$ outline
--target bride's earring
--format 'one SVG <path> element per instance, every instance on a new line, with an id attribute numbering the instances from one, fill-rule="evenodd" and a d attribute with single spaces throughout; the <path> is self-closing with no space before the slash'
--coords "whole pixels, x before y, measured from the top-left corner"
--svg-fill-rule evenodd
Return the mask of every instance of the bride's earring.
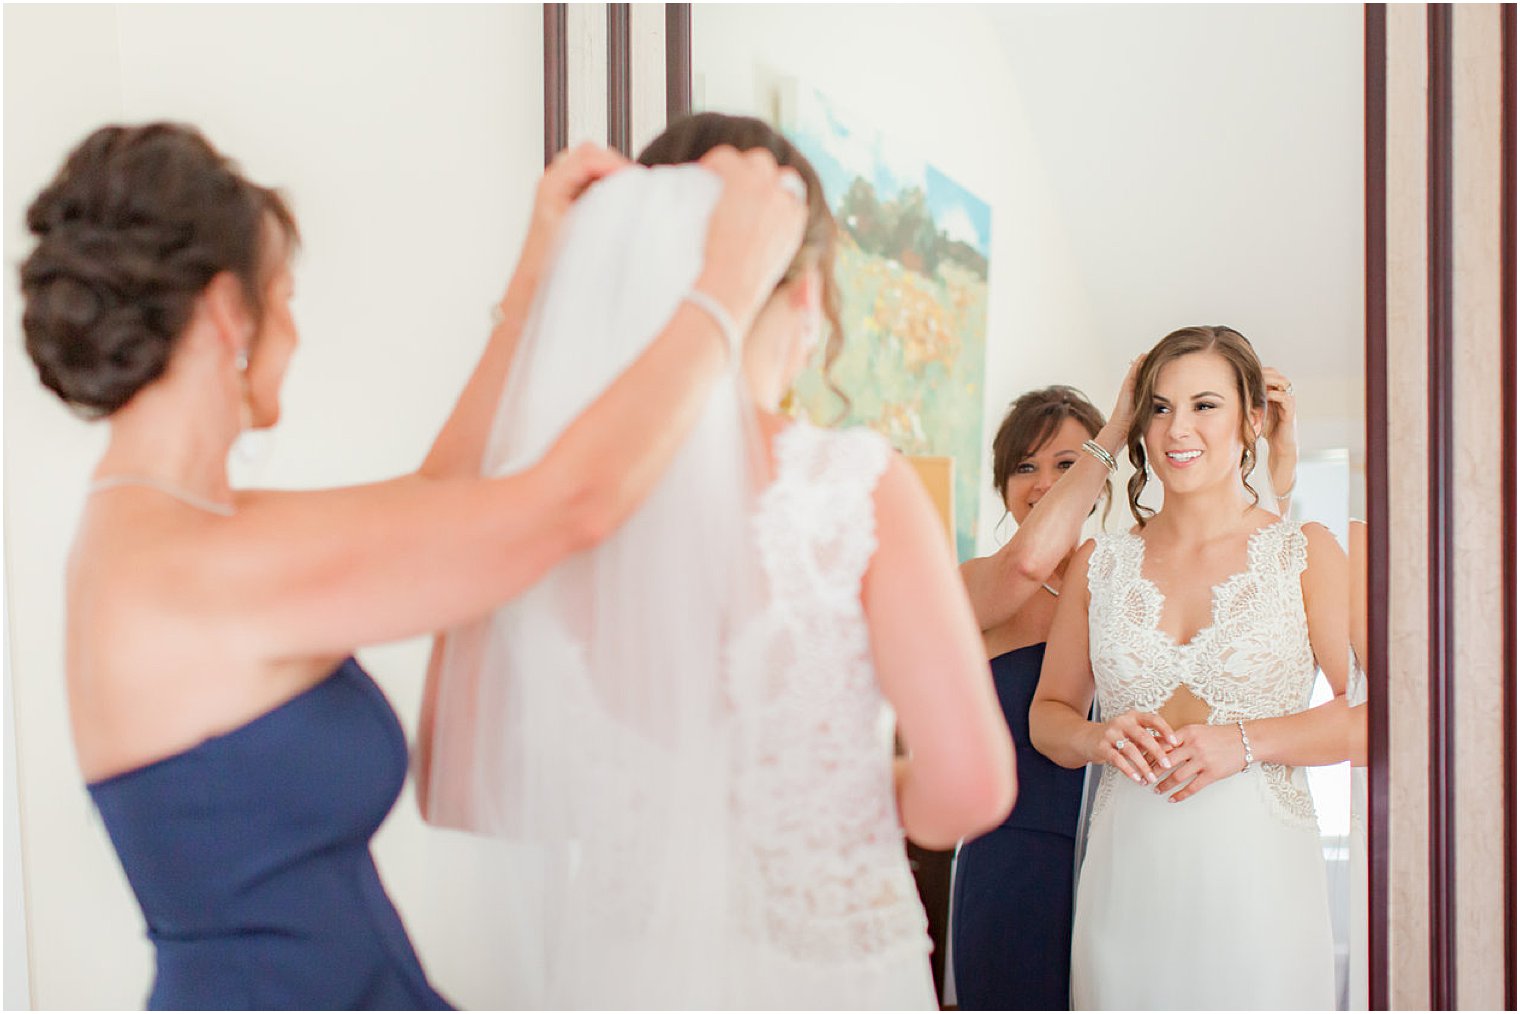
<path id="1" fill-rule="evenodd" d="M 1256 459 L 1255 450 L 1251 448 L 1247 448 L 1243 452 L 1241 465 L 1242 481 L 1245 485 L 1246 477 L 1255 469 Z"/>

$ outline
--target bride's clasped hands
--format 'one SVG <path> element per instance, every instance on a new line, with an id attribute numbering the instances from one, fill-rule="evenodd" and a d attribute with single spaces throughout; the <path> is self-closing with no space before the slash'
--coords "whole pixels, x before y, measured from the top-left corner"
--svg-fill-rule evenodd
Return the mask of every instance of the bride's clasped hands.
<path id="1" fill-rule="evenodd" d="M 1236 726 L 1191 723 L 1174 730 L 1159 714 L 1131 711 L 1105 723 L 1093 723 L 1088 754 L 1091 762 L 1111 765 L 1138 784 L 1147 785 L 1170 802 L 1181 802 L 1205 788 L 1247 768 L 1246 740 Z"/>

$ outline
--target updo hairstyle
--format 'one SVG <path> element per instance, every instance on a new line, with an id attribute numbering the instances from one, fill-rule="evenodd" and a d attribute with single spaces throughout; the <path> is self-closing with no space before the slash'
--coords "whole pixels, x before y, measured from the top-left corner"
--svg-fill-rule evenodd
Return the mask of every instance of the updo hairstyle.
<path id="1" fill-rule="evenodd" d="M 299 240 L 297 226 L 285 203 L 275 191 L 250 182 L 193 127 L 161 122 L 132 127 L 108 126 L 95 131 L 70 153 L 60 171 L 30 205 L 25 224 L 39 242 L 20 268 L 25 346 L 43 384 L 79 413 L 91 418 L 109 416 L 163 374 L 201 293 L 217 273 L 233 272 L 256 318 L 262 315 L 263 265 L 272 222 L 289 247 Z"/>

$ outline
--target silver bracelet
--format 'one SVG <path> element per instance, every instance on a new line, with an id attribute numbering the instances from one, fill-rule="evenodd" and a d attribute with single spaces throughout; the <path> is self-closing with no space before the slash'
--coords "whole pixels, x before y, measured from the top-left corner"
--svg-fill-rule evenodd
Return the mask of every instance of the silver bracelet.
<path id="1" fill-rule="evenodd" d="M 730 362 L 736 369 L 741 360 L 743 337 L 729 312 L 713 296 L 694 288 L 689 291 L 681 298 L 704 312 L 715 322 L 722 334 L 730 350 Z"/>
<path id="2" fill-rule="evenodd" d="M 1249 739 L 1245 730 L 1243 720 L 1237 720 L 1236 722 L 1244 749 L 1245 760 L 1241 772 L 1247 770 L 1253 762 L 1254 759 Z"/>
<path id="3" fill-rule="evenodd" d="M 1102 463 L 1108 470 L 1111 475 L 1117 473 L 1118 467 L 1115 458 L 1103 447 L 1094 440 L 1090 439 L 1082 444 L 1082 449 Z"/>

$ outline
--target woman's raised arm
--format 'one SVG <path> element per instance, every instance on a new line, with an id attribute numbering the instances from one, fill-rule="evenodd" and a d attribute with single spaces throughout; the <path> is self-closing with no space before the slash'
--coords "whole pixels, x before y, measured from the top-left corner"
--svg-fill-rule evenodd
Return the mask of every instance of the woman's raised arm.
<path id="1" fill-rule="evenodd" d="M 627 517 L 656 482 L 705 405 L 711 385 L 728 369 L 732 352 L 712 316 L 684 302 L 652 344 L 559 438 L 538 463 L 519 473 L 498 478 L 431 478 L 422 473 L 368 486 L 317 492 L 244 494 L 236 516 L 206 526 L 195 538 L 178 539 L 165 572 L 175 575 L 164 594 L 185 596 L 186 614 L 223 627 L 224 635 L 269 658 L 347 652 L 360 645 L 412 636 L 465 621 L 522 591 L 563 558 L 602 539 Z M 703 160 L 724 184 L 709 225 L 705 265 L 696 287 L 715 299 L 745 328 L 800 243 L 805 211 L 769 154 L 720 148 Z"/>
<path id="2" fill-rule="evenodd" d="M 1083 526 L 1109 477 L 1108 468 L 1094 456 L 1082 454 L 1034 507 L 1007 544 L 989 556 L 968 560 L 959 568 L 980 629 L 987 631 L 1007 621 L 1036 593 L 1078 541 Z M 1109 420 L 1093 439 L 1115 457 L 1124 447 L 1133 410 L 1133 388 L 1138 358 L 1129 365 Z"/>

